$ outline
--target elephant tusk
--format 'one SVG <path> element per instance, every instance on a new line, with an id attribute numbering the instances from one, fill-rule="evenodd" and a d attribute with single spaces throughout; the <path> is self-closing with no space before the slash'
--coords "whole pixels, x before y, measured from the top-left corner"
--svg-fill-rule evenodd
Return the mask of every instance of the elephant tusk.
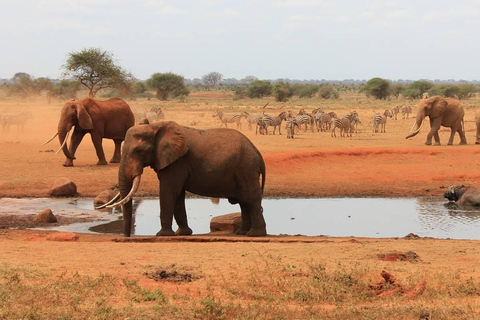
<path id="1" fill-rule="evenodd" d="M 119 199 L 120 195 L 120 193 L 117 193 L 111 200 L 106 203 L 96 207 L 94 207 L 95 210 L 100 209 L 102 209 L 109 205 L 115 201 Z"/>
<path id="2" fill-rule="evenodd" d="M 45 145 L 52 141 L 58 134 L 58 132 L 52 136 L 49 140 L 42 144 Z"/>
<path id="3" fill-rule="evenodd" d="M 415 125 L 416 125 L 416 121 L 415 121 L 412 126 L 409 132 L 412 132 Z"/>
<path id="4" fill-rule="evenodd" d="M 140 184 L 141 177 L 142 176 L 138 175 L 134 178 L 132 187 L 130 191 L 125 198 L 124 198 L 118 202 L 105 206 L 108 208 L 114 208 L 118 206 L 122 205 L 122 206 L 129 201 L 130 201 L 134 193 L 136 193 L 137 190 Z"/>
<path id="5" fill-rule="evenodd" d="M 58 154 L 62 149 L 66 143 L 66 142 L 68 138 L 69 133 L 68 131 L 63 142 L 59 149 L 57 150 L 55 154 Z"/>

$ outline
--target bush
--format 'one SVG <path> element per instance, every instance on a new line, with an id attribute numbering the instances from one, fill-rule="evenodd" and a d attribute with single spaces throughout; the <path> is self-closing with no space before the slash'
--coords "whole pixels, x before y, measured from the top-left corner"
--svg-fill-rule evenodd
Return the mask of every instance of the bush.
<path id="1" fill-rule="evenodd" d="M 328 84 L 328 85 L 321 86 L 319 90 L 318 91 L 320 97 L 324 99 L 337 99 L 339 98 L 339 94 L 338 92 L 332 85 Z"/>
<path id="2" fill-rule="evenodd" d="M 263 97 L 271 94 L 272 87 L 270 82 L 268 81 L 260 80 L 256 80 L 252 82 L 251 82 L 247 89 L 247 96 L 250 98 L 261 98 Z"/>
<path id="3" fill-rule="evenodd" d="M 296 92 L 300 99 L 301 98 L 310 98 L 314 97 L 317 93 L 320 87 L 317 85 L 305 85 L 307 86 L 303 86 L 296 91 Z"/>
<path id="4" fill-rule="evenodd" d="M 274 98 L 275 97 L 276 102 L 286 102 L 289 98 L 293 96 L 293 92 L 289 84 L 285 82 L 278 82 L 273 85 L 273 89 L 272 89 Z"/>
<path id="5" fill-rule="evenodd" d="M 373 78 L 368 81 L 361 91 L 365 92 L 368 97 L 373 97 L 376 99 L 385 99 L 390 96 L 391 92 L 390 91 L 390 82 L 387 80 L 380 78 L 376 77 L 378 78 Z"/>

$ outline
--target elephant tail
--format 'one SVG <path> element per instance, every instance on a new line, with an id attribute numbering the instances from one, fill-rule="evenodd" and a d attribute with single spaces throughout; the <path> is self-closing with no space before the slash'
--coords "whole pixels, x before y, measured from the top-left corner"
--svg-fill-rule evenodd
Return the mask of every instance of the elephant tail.
<path id="1" fill-rule="evenodd" d="M 261 187 L 262 195 L 264 191 L 265 182 L 266 178 L 266 169 L 264 161 L 262 161 L 261 164 L 260 169 L 260 173 L 262 177 Z"/>

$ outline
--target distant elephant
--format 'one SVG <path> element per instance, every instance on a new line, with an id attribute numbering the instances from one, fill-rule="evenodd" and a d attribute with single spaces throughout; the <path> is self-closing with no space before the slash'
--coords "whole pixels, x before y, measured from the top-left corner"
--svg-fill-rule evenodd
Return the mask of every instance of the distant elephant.
<path id="1" fill-rule="evenodd" d="M 480 144 L 480 110 L 477 110 L 475 115 L 476 131 L 476 137 L 475 144 Z"/>
<path id="2" fill-rule="evenodd" d="M 266 236 L 266 225 L 261 204 L 265 181 L 265 165 L 262 155 L 249 139 L 236 130 L 223 128 L 204 130 L 199 130 L 182 126 L 170 121 L 134 126 L 128 130 L 122 152 L 118 178 L 121 200 L 108 206 L 113 207 L 119 205 L 123 205 L 124 236 L 130 236 L 132 224 L 132 197 L 139 185 L 144 166 L 149 166 L 156 171 L 160 184 L 160 219 L 161 229 L 156 236 L 189 235 L 193 233 L 188 225 L 185 206 L 185 191 L 203 196 L 221 198 L 227 198 L 231 204 L 239 204 L 241 209 L 242 225 L 236 234 L 251 236 Z M 172 229 L 172 220 L 174 216 L 179 228 L 175 233 Z"/>
<path id="3" fill-rule="evenodd" d="M 444 193 L 444 197 L 451 201 L 455 201 L 456 204 L 461 205 L 480 206 L 480 191 L 473 187 L 467 187 L 463 185 L 458 186 L 454 185 L 453 186 L 449 186 L 448 190 Z"/>
<path id="4" fill-rule="evenodd" d="M 89 98 L 81 100 L 72 100 L 66 103 L 62 109 L 57 132 L 47 143 L 58 135 L 61 144 L 61 148 L 66 156 L 63 166 L 69 167 L 73 166 L 76 151 L 85 134 L 90 133 L 92 141 L 94 145 L 98 159 L 97 165 L 107 165 L 102 145 L 102 139 L 104 138 L 113 140 L 115 144 L 115 151 L 110 163 L 119 163 L 121 158 L 121 144 L 125 137 L 127 130 L 135 124 L 134 116 L 132 111 L 128 104 L 123 100 L 118 98 L 114 98 L 103 101 Z M 74 128 L 69 148 L 67 146 L 68 134 L 73 126 Z"/>
<path id="5" fill-rule="evenodd" d="M 412 128 L 416 125 L 417 129 L 406 137 L 407 139 L 418 134 L 422 126 L 425 117 L 429 115 L 431 129 L 429 133 L 427 134 L 426 145 L 432 145 L 432 137 L 434 137 L 436 145 L 440 145 L 440 141 L 438 133 L 441 126 L 452 128 L 448 144 L 452 146 L 455 133 L 456 131 L 459 135 L 461 140 L 460 145 L 467 144 L 464 129 L 464 110 L 459 101 L 451 98 L 445 98 L 438 96 L 421 100 L 418 105 L 416 120 Z"/>

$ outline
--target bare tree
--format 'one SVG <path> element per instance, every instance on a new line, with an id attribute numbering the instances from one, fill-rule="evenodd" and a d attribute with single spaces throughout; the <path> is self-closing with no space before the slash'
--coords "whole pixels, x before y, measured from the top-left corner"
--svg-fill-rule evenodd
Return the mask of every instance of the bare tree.
<path id="1" fill-rule="evenodd" d="M 221 81 L 223 77 L 223 75 L 217 72 L 210 72 L 202 77 L 203 82 L 207 85 L 211 87 L 216 87 L 219 81 Z"/>

